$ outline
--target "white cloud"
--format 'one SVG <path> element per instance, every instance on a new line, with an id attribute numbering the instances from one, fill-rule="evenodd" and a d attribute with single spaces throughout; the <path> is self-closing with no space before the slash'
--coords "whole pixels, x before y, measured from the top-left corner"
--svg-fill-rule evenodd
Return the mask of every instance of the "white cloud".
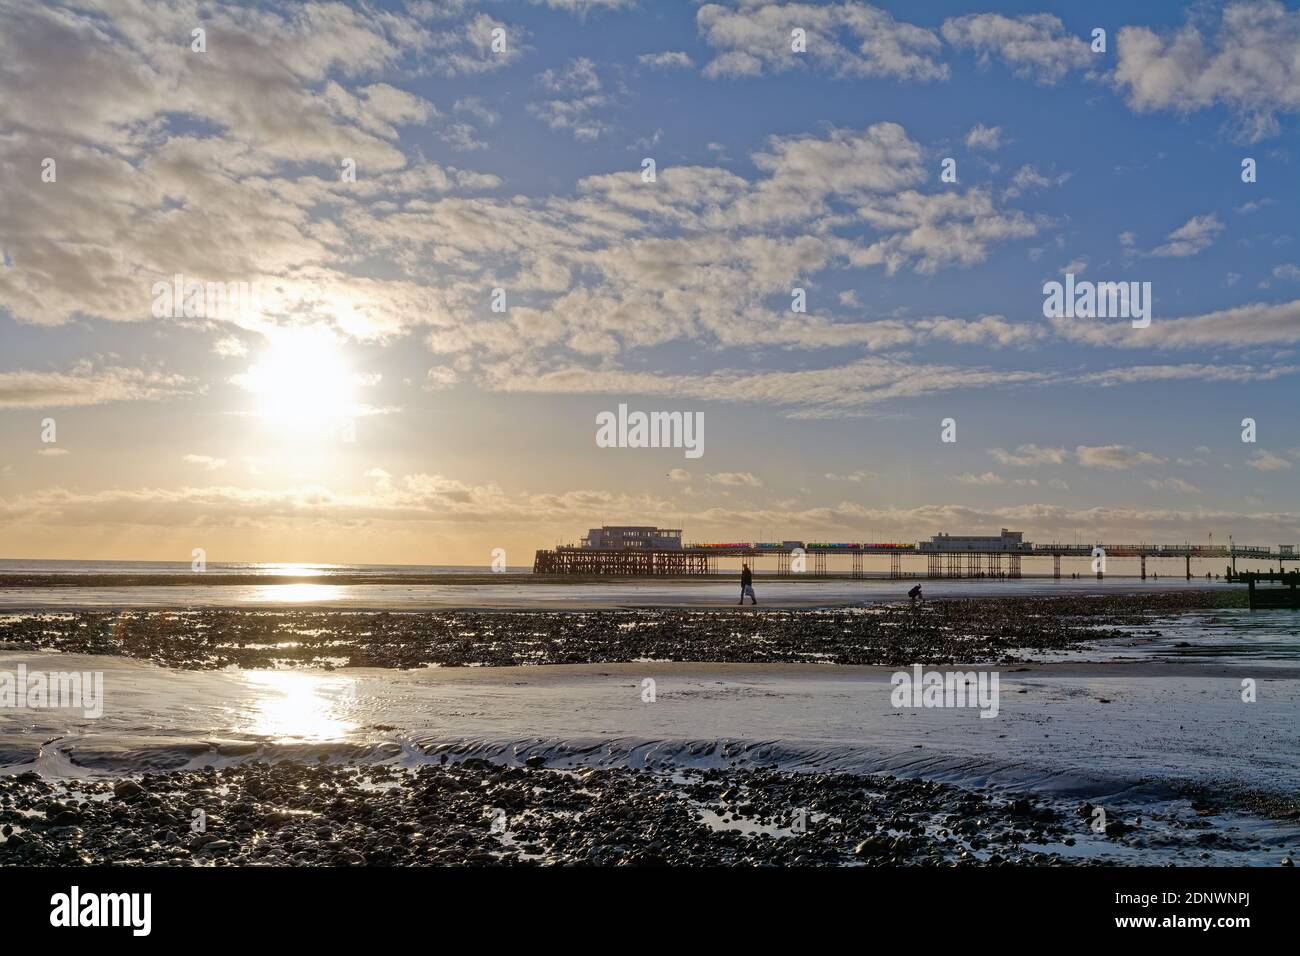
<path id="1" fill-rule="evenodd" d="M 1184 113 L 1221 105 L 1233 111 L 1240 138 L 1253 141 L 1278 133 L 1277 113 L 1300 110 L 1300 13 L 1272 0 L 1227 3 L 1214 33 L 1208 36 L 1192 21 L 1172 31 L 1160 32 L 1145 26 L 1126 26 L 1118 32 L 1115 83 L 1127 92 L 1129 106 L 1138 111 L 1171 110 Z"/>
<path id="2" fill-rule="evenodd" d="M 903 80 L 940 80 L 948 77 L 948 67 L 935 59 L 943 46 L 935 31 L 896 20 L 886 12 L 859 2 L 818 4 L 746 4 L 733 8 L 708 3 L 697 11 L 697 26 L 704 41 L 718 53 L 704 68 L 705 77 L 747 77 L 813 66 L 839 77 L 885 77 Z M 796 27 L 807 31 L 807 53 L 792 52 L 791 32 Z"/>
<path id="3" fill-rule="evenodd" d="M 689 68 L 694 65 L 692 58 L 686 53 L 681 51 L 665 51 L 649 54 L 643 54 L 638 57 L 638 63 L 653 69 L 666 69 Z"/>
<path id="4" fill-rule="evenodd" d="M 946 20 L 942 27 L 943 38 L 956 47 L 973 49 L 985 65 L 991 58 L 999 58 L 1014 70 L 1016 74 L 1043 84 L 1053 84 L 1060 81 L 1072 70 L 1090 67 L 1093 55 L 1087 43 L 1067 33 L 1060 19 L 1052 14 L 1029 14 L 1010 18 L 1001 14 L 986 13 L 968 15 Z"/>
<path id="5" fill-rule="evenodd" d="M 1029 163 L 1020 167 L 1013 176 L 1010 184 L 1004 191 L 1004 197 L 1009 198 L 1014 198 L 1027 193 L 1063 184 L 1069 180 L 1071 174 L 1065 173 L 1050 177 L 1042 173 Z"/>
<path id="6" fill-rule="evenodd" d="M 997 126 L 990 127 L 978 122 L 974 127 L 969 130 L 965 138 L 965 143 L 968 148 L 995 151 L 1002 146 L 1002 128 Z"/>
<path id="7" fill-rule="evenodd" d="M 1224 225 L 1214 214 L 1195 216 L 1169 234 L 1165 243 L 1152 250 L 1149 255 L 1159 257 L 1185 257 L 1197 254 L 1210 246 L 1218 232 L 1222 231 Z"/>

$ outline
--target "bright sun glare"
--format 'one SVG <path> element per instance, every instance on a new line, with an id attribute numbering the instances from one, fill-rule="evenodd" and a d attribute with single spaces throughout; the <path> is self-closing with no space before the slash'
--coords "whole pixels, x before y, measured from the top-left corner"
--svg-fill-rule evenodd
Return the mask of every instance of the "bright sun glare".
<path id="1" fill-rule="evenodd" d="M 272 333 L 270 345 L 240 379 L 240 384 L 256 396 L 258 417 L 298 428 L 315 428 L 335 425 L 355 414 L 354 395 L 354 376 L 345 359 L 341 345 L 326 329 L 284 329 Z"/>

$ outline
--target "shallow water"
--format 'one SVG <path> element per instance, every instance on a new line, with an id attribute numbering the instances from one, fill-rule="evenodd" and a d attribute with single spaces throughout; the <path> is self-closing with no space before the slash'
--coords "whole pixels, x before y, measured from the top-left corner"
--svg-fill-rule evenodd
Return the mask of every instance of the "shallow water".
<path id="1" fill-rule="evenodd" d="M 467 608 L 574 608 L 636 606 L 671 607 L 734 607 L 739 592 L 736 582 L 621 582 L 594 584 L 510 583 L 508 579 L 499 584 L 348 584 L 308 583 L 255 585 L 160 585 L 116 587 L 0 588 L 0 609 L 120 607 L 231 607 L 320 606 L 344 608 L 381 608 L 393 610 L 446 607 Z M 1013 580 L 945 579 L 810 579 L 803 581 L 756 581 L 761 607 L 824 606 L 906 600 L 906 589 L 920 582 L 927 598 L 1089 594 L 1096 593 L 1160 593 L 1211 588 L 1240 589 L 1240 586 L 1200 579 L 1147 581 L 1114 576 L 1098 582 L 1095 578 L 1068 579 L 1026 578 Z"/>

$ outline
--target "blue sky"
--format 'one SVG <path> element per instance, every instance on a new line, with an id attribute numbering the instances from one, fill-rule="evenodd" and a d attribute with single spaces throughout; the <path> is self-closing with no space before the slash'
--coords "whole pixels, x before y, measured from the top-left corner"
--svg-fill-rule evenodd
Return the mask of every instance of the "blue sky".
<path id="1" fill-rule="evenodd" d="M 1300 300 L 1295 141 L 1300 100 L 1300 10 L 1275 2 L 1109 4 L 1056 13 L 1039 4 L 451 2 L 371 4 L 36 3 L 0 2 L 0 555 L 185 559 L 198 546 L 212 559 L 477 562 L 500 545 L 514 564 L 601 521 L 683 525 L 689 538 L 899 539 L 1016 527 L 1033 539 L 1294 541 L 1300 528 L 1295 409 Z M 1154 307 L 1150 329 L 1109 318 L 1045 319 L 1042 286 L 1070 271 L 1083 281 L 1150 282 Z M 618 407 L 705 414 L 705 451 L 596 447 L 595 415 Z M 206 315 L 158 313 L 154 284 L 179 274 L 199 283 L 245 282 L 259 291 L 258 307 Z M 940 442 L 942 419 L 957 420 L 956 443 Z M 791 29 L 806 30 L 806 52 L 790 51 Z M 807 312 L 790 311 L 793 288 L 806 290 Z M 1257 441 L 1242 442 L 1242 419 L 1256 420 Z M 492 312 L 492 289 L 504 289 L 508 311 Z M 1242 182 L 1242 159 L 1255 160 L 1257 182 Z M 1106 52 L 1091 50 L 1093 28 L 1106 30 Z M 956 183 L 939 178 L 944 159 L 955 160 Z"/>

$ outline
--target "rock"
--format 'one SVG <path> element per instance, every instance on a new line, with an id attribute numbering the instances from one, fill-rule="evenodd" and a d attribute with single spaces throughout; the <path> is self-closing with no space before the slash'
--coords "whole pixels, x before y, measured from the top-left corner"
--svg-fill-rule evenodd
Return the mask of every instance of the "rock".
<path id="1" fill-rule="evenodd" d="M 130 800 L 138 796 L 144 792 L 142 787 L 136 782 L 129 780 L 122 780 L 115 785 L 113 792 L 118 799 L 126 800 Z"/>

